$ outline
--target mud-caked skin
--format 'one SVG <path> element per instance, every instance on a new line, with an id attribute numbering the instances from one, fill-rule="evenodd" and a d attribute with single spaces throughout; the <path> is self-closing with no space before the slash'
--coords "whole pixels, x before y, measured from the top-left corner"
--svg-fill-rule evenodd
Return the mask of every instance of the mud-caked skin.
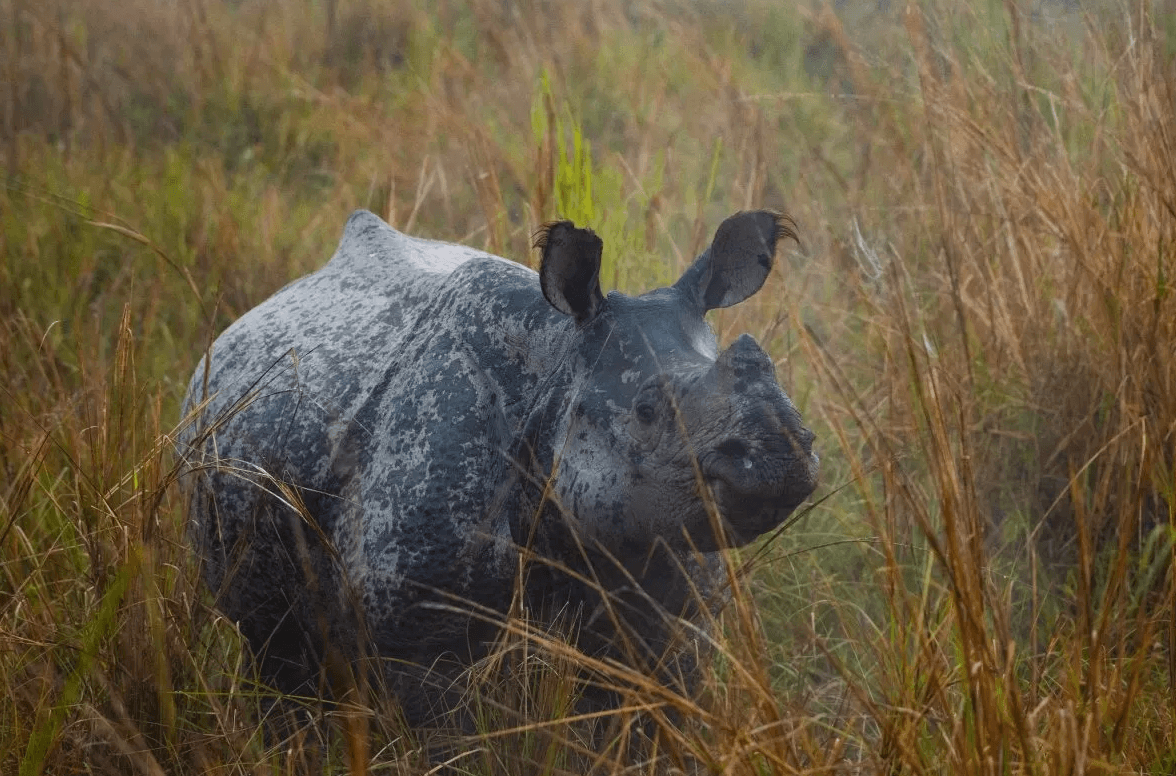
<path id="1" fill-rule="evenodd" d="M 191 533 L 219 607 L 243 629 L 265 680 L 288 692 L 322 692 L 322 667 L 377 665 L 412 722 L 424 722 L 453 703 L 456 671 L 479 657 L 496 634 L 493 614 L 508 611 L 519 578 L 531 614 L 574 627 L 583 648 L 668 672 L 690 673 L 690 656 L 662 660 L 681 622 L 697 619 L 722 583 L 718 550 L 746 543 L 780 524 L 817 486 L 818 460 L 796 408 L 775 380 L 773 363 L 748 334 L 720 353 L 704 313 L 742 301 L 760 288 L 772 267 L 777 240 L 790 234 L 787 219 L 768 212 L 743 212 L 723 222 L 710 246 L 675 284 L 634 298 L 599 288 L 600 239 L 563 221 L 543 229 L 541 273 L 473 249 L 404 236 L 364 210 L 352 214 L 336 254 L 323 269 L 292 283 L 227 328 L 195 371 L 184 406 L 185 416 L 205 404 L 179 440 L 189 471 Z"/>

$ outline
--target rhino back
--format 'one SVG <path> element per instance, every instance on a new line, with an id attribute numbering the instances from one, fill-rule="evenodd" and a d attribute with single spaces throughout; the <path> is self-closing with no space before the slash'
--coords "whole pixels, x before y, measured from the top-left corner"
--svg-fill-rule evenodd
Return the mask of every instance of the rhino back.
<path id="1" fill-rule="evenodd" d="M 266 385 L 282 388 L 296 384 L 319 400 L 337 404 L 331 411 L 346 412 L 378 382 L 376 366 L 388 355 L 397 353 L 405 336 L 411 335 L 416 318 L 431 303 L 453 270 L 475 257 L 503 261 L 469 248 L 408 237 L 395 231 L 367 211 L 358 211 L 350 217 L 336 254 L 323 269 L 294 281 L 239 318 L 214 342 L 209 373 L 210 416 L 236 403 L 252 392 L 266 392 Z M 193 374 L 186 401 L 186 410 L 204 395 L 204 359 Z"/>
<path id="2" fill-rule="evenodd" d="M 514 475 L 509 452 L 543 381 L 559 369 L 568 325 L 541 297 L 535 272 L 469 248 L 406 237 L 361 211 L 350 218 L 338 251 L 325 268 L 290 284 L 229 327 L 213 346 L 204 424 L 228 417 L 204 451 L 248 473 L 259 470 L 297 487 L 357 595 L 381 653 L 423 652 L 461 637 L 463 624 L 425 604 L 432 590 L 496 607 L 513 579 L 514 557 L 505 509 Z M 196 538 L 209 556 L 209 585 L 226 588 L 225 609 L 256 612 L 270 587 L 282 584 L 268 546 L 286 543 L 281 528 L 267 527 L 265 536 L 249 536 L 258 507 L 280 509 L 253 478 L 215 472 L 206 478 L 218 521 L 196 509 Z M 225 582 L 231 545 L 245 536 L 254 546 L 256 573 Z M 202 361 L 191 380 L 186 409 L 204 397 L 205 368 Z M 334 589 L 314 605 L 332 605 L 342 593 Z M 321 557 L 314 558 L 323 577 L 335 576 Z"/>

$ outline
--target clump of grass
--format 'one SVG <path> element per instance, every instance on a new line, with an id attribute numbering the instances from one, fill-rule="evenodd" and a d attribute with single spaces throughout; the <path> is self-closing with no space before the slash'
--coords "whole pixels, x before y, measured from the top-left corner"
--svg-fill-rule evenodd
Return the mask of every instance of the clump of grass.
<path id="1" fill-rule="evenodd" d="M 380 697 L 310 709 L 285 740 L 266 739 L 267 694 L 257 688 L 235 627 L 209 608 L 185 540 L 170 440 L 191 366 L 218 330 L 288 280 L 324 262 L 351 207 L 371 207 L 400 229 L 482 245 L 524 261 L 536 225 L 569 212 L 590 175 L 593 214 L 620 246 L 609 282 L 634 292 L 676 276 L 729 211 L 757 205 L 789 210 L 804 240 L 755 300 L 713 317 L 722 340 L 750 330 L 776 358 L 782 380 L 819 434 L 826 487 L 816 505 L 779 537 L 733 556 L 734 600 L 715 630 L 714 663 L 697 698 L 589 659 L 525 618 L 510 620 L 500 654 L 485 664 L 477 731 L 453 765 L 468 772 L 665 772 L 692 764 L 717 772 L 1168 772 L 1175 762 L 1176 582 L 1173 577 L 1176 407 L 1176 204 L 1172 9 L 1169 4 L 1063 13 L 1046 4 L 933 2 L 902 14 L 793 10 L 751 1 L 735 16 L 719 5 L 504 5 L 473 0 L 432 8 L 364 2 L 31 3 L 0 3 L 5 188 L 0 193 L 0 720 L 0 763 L 5 773 L 329 770 L 427 772 L 431 734 L 403 730 Z M 625 703 L 618 719 L 579 720 L 572 710 L 585 681 L 619 687 Z M 632 749 L 622 738 L 638 729 L 653 744 Z"/>

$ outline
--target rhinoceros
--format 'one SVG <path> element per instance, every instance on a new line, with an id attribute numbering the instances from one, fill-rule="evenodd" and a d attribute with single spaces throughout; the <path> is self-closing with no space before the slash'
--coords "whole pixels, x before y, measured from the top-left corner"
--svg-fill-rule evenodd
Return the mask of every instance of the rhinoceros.
<path id="1" fill-rule="evenodd" d="M 224 330 L 194 372 L 182 410 L 193 420 L 179 438 L 189 475 L 189 530 L 217 605 L 246 636 L 264 681 L 284 692 L 321 692 L 325 665 L 376 666 L 414 725 L 433 719 L 454 701 L 437 689 L 485 653 L 512 601 L 521 601 L 533 616 L 568 623 L 583 650 L 625 660 L 639 669 L 695 671 L 691 661 L 665 660 L 676 624 L 697 620 L 722 596 L 721 552 L 777 528 L 816 489 L 819 465 L 811 433 L 775 377 L 773 362 L 747 333 L 721 352 L 704 313 L 740 302 L 760 289 L 773 266 L 778 239 L 795 236 L 790 218 L 769 211 L 741 212 L 722 222 L 709 246 L 673 285 L 633 297 L 599 287 L 602 240 L 564 220 L 539 231 L 540 272 L 475 249 L 403 235 L 366 210 L 349 218 L 337 252 L 325 267 L 286 286 Z"/>

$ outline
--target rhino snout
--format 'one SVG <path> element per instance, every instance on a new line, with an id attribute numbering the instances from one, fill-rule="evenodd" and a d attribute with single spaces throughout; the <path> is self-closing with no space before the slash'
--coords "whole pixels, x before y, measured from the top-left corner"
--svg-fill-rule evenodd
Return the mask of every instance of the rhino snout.
<path id="1" fill-rule="evenodd" d="M 809 429 L 802 427 L 794 431 L 783 431 L 774 438 L 751 443 L 741 438 L 730 438 L 716 445 L 710 455 L 704 457 L 703 470 L 708 479 L 723 480 L 737 494 L 765 497 L 775 497 L 800 503 L 816 488 L 818 470 L 817 457 L 811 449 L 815 436 Z"/>
<path id="2" fill-rule="evenodd" d="M 803 426 L 783 429 L 765 438 L 755 439 L 732 437 L 717 444 L 701 461 L 703 473 L 722 513 L 733 529 L 732 539 L 738 544 L 743 544 L 778 525 L 816 489 L 819 472 L 819 458 L 812 448 L 814 433 Z"/>

